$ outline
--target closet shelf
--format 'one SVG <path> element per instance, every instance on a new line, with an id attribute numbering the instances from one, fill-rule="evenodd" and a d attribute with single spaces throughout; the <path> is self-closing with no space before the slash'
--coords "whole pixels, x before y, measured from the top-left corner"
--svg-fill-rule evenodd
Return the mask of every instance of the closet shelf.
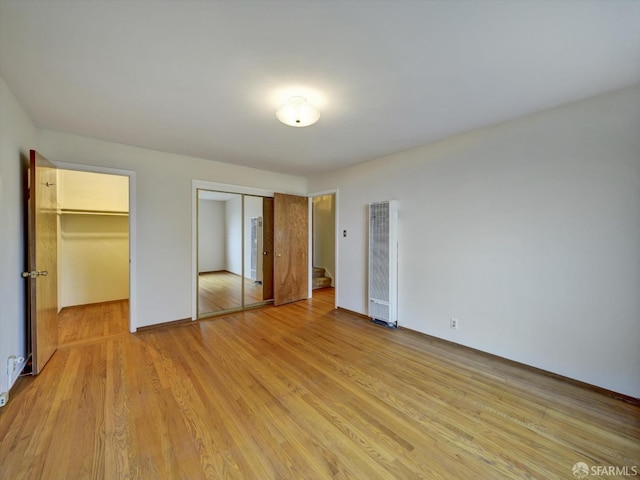
<path id="1" fill-rule="evenodd" d="M 112 216 L 127 216 L 130 214 L 125 211 L 115 211 L 99 210 L 77 209 L 58 209 L 58 215 L 89 215 Z"/>

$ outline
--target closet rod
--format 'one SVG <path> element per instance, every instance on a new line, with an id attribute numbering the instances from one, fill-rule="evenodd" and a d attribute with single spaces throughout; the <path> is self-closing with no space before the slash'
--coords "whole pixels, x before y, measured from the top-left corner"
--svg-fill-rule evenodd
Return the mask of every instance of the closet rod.
<path id="1" fill-rule="evenodd" d="M 57 214 L 66 215 L 64 214 L 79 215 L 99 215 L 122 216 L 128 216 L 129 214 L 128 212 L 120 211 L 95 210 L 86 209 L 59 209 Z"/>

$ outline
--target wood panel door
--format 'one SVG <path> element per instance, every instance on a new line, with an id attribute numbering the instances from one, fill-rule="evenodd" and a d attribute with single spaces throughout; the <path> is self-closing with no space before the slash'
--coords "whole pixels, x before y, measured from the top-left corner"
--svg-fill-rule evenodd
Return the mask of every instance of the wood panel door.
<path id="1" fill-rule="evenodd" d="M 274 197 L 274 249 L 275 253 L 274 266 L 274 305 L 280 305 L 308 298 L 308 198 L 304 197 L 276 193 Z"/>
<path id="2" fill-rule="evenodd" d="M 28 272 L 22 273 L 28 280 L 28 308 L 31 344 L 32 364 L 32 373 L 39 374 L 58 346 L 57 257 L 57 180 L 56 167 L 45 158 L 31 149 L 28 194 L 27 223 L 28 257 Z"/>
<path id="3" fill-rule="evenodd" d="M 263 254 L 263 300 L 270 300 L 274 298 L 274 285 L 273 281 L 274 277 L 274 199 L 269 197 L 263 197 L 263 252 L 257 252 Z"/>

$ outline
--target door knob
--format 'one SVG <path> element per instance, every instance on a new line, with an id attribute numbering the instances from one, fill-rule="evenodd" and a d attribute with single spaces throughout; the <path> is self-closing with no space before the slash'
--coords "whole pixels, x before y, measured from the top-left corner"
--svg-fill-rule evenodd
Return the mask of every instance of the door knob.
<path id="1" fill-rule="evenodd" d="M 268 255 L 268 251 L 264 251 L 263 254 L 264 255 Z"/>
<path id="2" fill-rule="evenodd" d="M 283 255 L 281 253 L 277 253 L 276 256 L 276 257 L 280 257 Z"/>

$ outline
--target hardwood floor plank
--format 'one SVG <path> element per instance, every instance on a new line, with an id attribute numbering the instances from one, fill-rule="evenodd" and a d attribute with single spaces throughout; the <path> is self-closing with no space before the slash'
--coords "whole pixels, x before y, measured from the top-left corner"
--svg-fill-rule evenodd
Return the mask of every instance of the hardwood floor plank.
<path id="1" fill-rule="evenodd" d="M 122 341 L 116 341 L 107 344 L 106 357 L 105 399 L 104 403 L 105 435 L 106 441 L 104 447 L 105 451 L 104 478 L 130 478 L 130 470 L 127 445 L 131 443 L 127 425 L 128 423 L 126 413 L 128 402 L 126 391 L 123 387 L 124 376 L 124 366 L 122 362 L 123 348 Z"/>
<path id="2" fill-rule="evenodd" d="M 58 315 L 58 342 L 60 346 L 72 345 L 109 336 L 123 335 L 129 332 L 129 301 L 125 299 L 113 301 L 68 307 L 63 308 Z"/>
<path id="3" fill-rule="evenodd" d="M 0 478 L 265 479 L 456 479 L 573 478 L 571 467 L 580 460 L 590 465 L 634 466 L 640 463 L 640 407 L 512 363 L 404 329 L 386 330 L 347 312 L 333 310 L 332 289 L 315 291 L 311 300 L 288 305 L 240 312 L 214 319 L 129 335 L 112 335 L 68 344 L 57 352 L 39 376 L 19 378 L 8 405 L 0 411 Z"/>

